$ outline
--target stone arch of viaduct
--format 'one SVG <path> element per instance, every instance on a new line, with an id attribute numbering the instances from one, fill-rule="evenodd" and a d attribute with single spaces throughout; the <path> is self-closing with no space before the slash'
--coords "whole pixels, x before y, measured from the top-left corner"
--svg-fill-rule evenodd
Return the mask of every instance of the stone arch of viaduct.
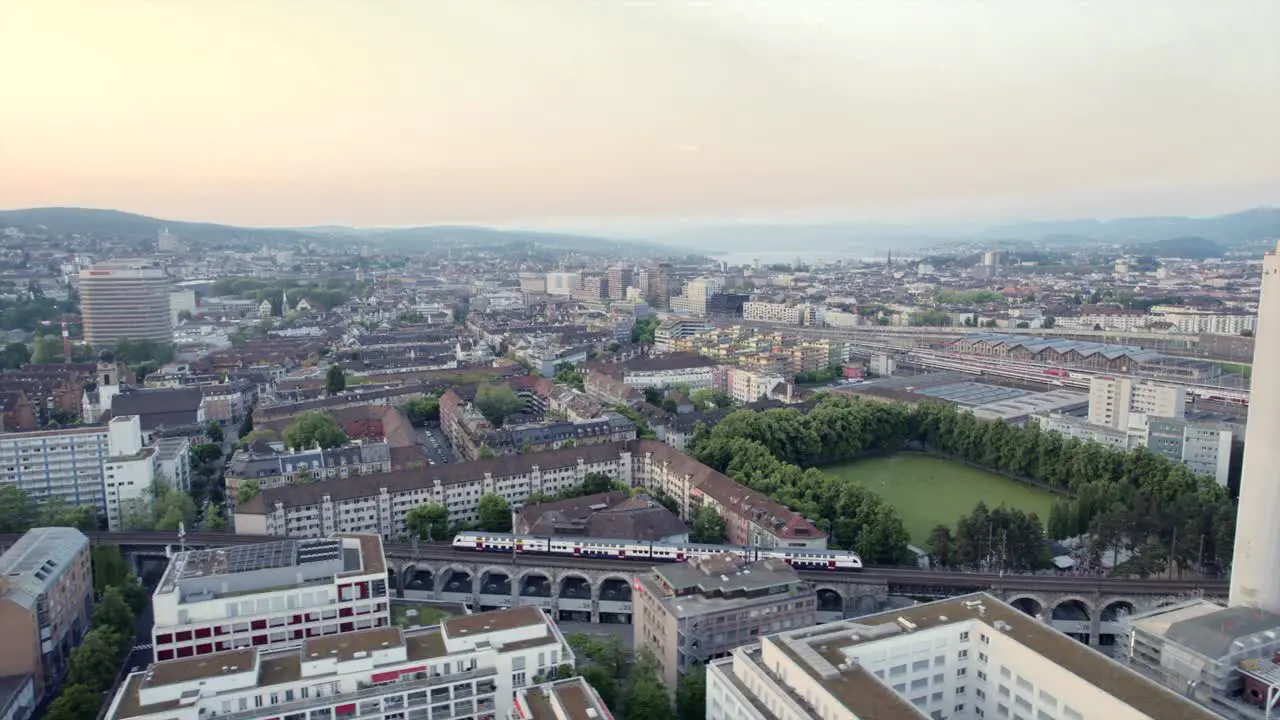
<path id="1" fill-rule="evenodd" d="M 551 597 L 559 597 L 563 592 L 567 581 L 577 580 L 585 582 L 590 591 L 592 601 L 601 599 L 601 590 L 612 580 L 611 587 L 617 592 L 624 586 L 627 590 L 624 600 L 629 601 L 632 575 L 614 570 L 605 571 L 579 568 L 561 568 L 537 566 L 508 566 L 483 563 L 466 563 L 451 561 L 411 561 L 389 562 L 390 579 L 397 596 L 402 596 L 408 582 L 414 574 L 425 570 L 432 579 L 431 595 L 439 596 L 450 576 L 462 572 L 470 576 L 470 595 L 479 594 L 482 589 L 481 583 L 484 578 L 499 575 L 505 576 L 512 584 L 513 593 L 518 593 L 527 579 L 537 576 L 544 578 L 552 585 Z"/>

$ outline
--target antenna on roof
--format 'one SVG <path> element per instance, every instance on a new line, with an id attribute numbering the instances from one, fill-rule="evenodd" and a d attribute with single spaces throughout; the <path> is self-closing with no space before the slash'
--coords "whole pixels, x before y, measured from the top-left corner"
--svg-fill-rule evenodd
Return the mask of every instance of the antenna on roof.
<path id="1" fill-rule="evenodd" d="M 186 534 L 184 521 L 179 521 L 178 536 L 180 544 L 180 551 L 185 552 L 185 540 Z"/>

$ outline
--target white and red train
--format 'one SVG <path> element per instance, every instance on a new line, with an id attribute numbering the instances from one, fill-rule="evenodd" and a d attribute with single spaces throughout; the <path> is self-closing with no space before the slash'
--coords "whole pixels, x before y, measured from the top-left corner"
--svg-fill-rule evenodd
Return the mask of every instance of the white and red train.
<path id="1" fill-rule="evenodd" d="M 730 553 L 752 561 L 769 558 L 780 559 L 797 568 L 849 571 L 860 571 L 863 567 L 860 556 L 853 551 L 792 548 L 762 548 L 746 546 L 695 544 L 676 544 L 617 539 L 555 536 L 527 536 L 482 532 L 464 532 L 456 535 L 452 542 L 453 549 L 512 554 L 544 554 L 586 558 L 602 558 L 651 562 L 678 562 L 714 554 Z"/>

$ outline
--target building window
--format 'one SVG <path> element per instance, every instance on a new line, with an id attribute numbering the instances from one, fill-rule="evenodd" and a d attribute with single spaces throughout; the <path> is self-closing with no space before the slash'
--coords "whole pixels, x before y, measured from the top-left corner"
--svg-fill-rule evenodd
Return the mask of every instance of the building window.
<path id="1" fill-rule="evenodd" d="M 967 659 L 968 655 L 967 649 L 962 649 L 958 651 L 958 659 L 963 660 Z"/>
<path id="2" fill-rule="evenodd" d="M 960 634 L 960 642 L 967 642 L 969 639 L 969 631 L 962 631 Z"/>

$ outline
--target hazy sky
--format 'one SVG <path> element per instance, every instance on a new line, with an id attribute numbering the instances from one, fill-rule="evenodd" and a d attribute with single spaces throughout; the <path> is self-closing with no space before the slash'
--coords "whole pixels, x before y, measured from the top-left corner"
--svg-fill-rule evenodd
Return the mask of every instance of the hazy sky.
<path id="1" fill-rule="evenodd" d="M 0 207 L 59 205 L 109 207 L 173 218 L 265 225 L 397 225 L 456 221 L 554 226 L 621 225 L 672 220 L 789 219 L 917 220 L 1214 212 L 1280 202 L 1280 6 L 1276 0 L 742 0 L 82 0 L 0 0 Z"/>

